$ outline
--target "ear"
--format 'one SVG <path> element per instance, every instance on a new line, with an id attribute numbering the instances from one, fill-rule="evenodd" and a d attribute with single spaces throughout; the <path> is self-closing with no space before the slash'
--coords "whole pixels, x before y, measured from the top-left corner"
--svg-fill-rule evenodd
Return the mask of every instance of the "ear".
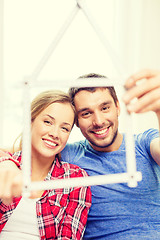
<path id="1" fill-rule="evenodd" d="M 118 115 L 119 117 L 120 113 L 121 110 L 119 101 L 118 100 L 116 104 Z"/>

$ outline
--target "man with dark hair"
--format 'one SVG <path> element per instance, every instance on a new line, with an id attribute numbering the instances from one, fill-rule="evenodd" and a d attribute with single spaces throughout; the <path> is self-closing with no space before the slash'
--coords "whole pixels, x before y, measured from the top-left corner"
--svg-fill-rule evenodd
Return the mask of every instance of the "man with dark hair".
<path id="1" fill-rule="evenodd" d="M 158 179 L 160 175 L 160 155 L 159 132 L 154 129 L 150 129 L 142 133 L 134 136 L 137 165 L 137 170 L 141 172 L 143 180 L 139 182 L 137 188 L 129 188 L 127 183 L 113 184 L 96 186 L 92 186 L 92 206 L 90 211 L 84 239 L 105 239 L 137 240 L 160 239 L 160 185 Z M 125 134 L 121 134 L 118 129 L 118 119 L 120 112 L 120 105 L 114 87 L 88 87 L 86 88 L 71 88 L 69 92 L 77 113 L 77 125 L 80 129 L 86 140 L 68 145 L 62 153 L 62 158 L 66 161 L 76 164 L 85 169 L 90 176 L 106 174 L 123 173 L 127 171 L 126 167 Z M 152 110 L 157 114 L 158 120 L 160 120 L 160 72 L 154 74 L 145 71 L 133 76 L 126 84 L 128 92 L 124 99 L 127 105 L 128 111 L 142 112 Z M 104 78 L 104 76 L 93 74 L 81 76 L 81 78 Z M 145 77 L 147 79 L 145 84 L 136 85 L 136 82 Z M 135 96 L 138 99 L 134 106 L 131 101 Z M 155 78 L 158 79 L 156 83 Z"/>
<path id="2" fill-rule="evenodd" d="M 74 96 L 75 96 L 77 92 L 84 90 L 87 90 L 91 92 L 93 92 L 97 89 L 94 87 L 78 87 L 80 88 L 74 87 L 75 88 L 71 87 L 69 90 L 69 95 L 70 95 L 73 102 L 73 106 L 74 104 Z M 92 73 L 84 75 L 83 75 L 78 78 L 80 79 L 84 79 L 88 78 L 89 79 L 93 78 L 102 79 L 100 78 L 105 79 L 103 78 L 107 79 L 107 77 L 103 75 Z M 116 92 L 114 88 L 115 87 L 110 86 L 108 87 L 106 87 L 109 91 L 114 100 L 115 104 L 116 104 L 118 100 Z"/>
<path id="3" fill-rule="evenodd" d="M 92 193 L 92 206 L 89 215 L 86 229 L 84 239 L 111 240 L 160 240 L 160 184 L 159 180 L 160 172 L 160 144 L 159 131 L 154 129 L 151 129 L 134 136 L 137 170 L 142 173 L 142 180 L 136 188 L 131 188 L 125 183 L 103 185 L 91 187 Z M 75 106 L 77 113 L 77 125 L 80 129 L 86 140 L 67 145 L 62 154 L 62 160 L 75 164 L 86 170 L 90 176 L 119 173 L 127 172 L 126 165 L 125 134 L 120 133 L 118 129 L 118 118 L 120 114 L 120 105 L 113 87 L 94 87 L 92 88 L 72 88 L 69 92 Z M 129 113 L 133 112 L 138 113 L 153 111 L 156 115 L 160 126 L 160 71 L 150 70 L 143 70 L 131 76 L 126 82 L 126 87 L 127 91 L 123 99 Z M 92 74 L 84 77 L 94 77 L 103 78 L 104 76 Z M 136 98 L 138 101 L 131 101 Z M 140 81 L 144 79 L 145 83 Z M 12 170 L 15 171 L 15 165 Z M 4 193 L 3 197 L 7 199 Z"/>

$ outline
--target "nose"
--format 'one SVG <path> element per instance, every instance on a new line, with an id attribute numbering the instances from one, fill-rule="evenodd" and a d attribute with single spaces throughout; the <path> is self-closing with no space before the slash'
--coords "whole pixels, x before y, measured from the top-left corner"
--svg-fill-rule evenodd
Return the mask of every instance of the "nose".
<path id="1" fill-rule="evenodd" d="M 57 126 L 53 125 L 50 129 L 49 133 L 48 133 L 50 137 L 52 137 L 54 139 L 58 139 L 59 137 L 59 128 Z"/>
<path id="2" fill-rule="evenodd" d="M 93 116 L 93 121 L 92 119 L 93 126 L 101 126 L 105 123 L 105 119 L 104 118 L 103 113 L 97 112 L 95 112 Z"/>

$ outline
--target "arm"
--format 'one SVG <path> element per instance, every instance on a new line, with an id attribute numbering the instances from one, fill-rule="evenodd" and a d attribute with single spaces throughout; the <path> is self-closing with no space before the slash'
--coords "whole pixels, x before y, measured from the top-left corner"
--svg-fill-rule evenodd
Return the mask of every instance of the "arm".
<path id="1" fill-rule="evenodd" d="M 156 161 L 159 166 L 160 166 L 160 138 L 157 138 L 153 140 L 152 141 L 150 145 L 150 148 L 151 154 L 154 160 Z"/>
<path id="2" fill-rule="evenodd" d="M 138 113 L 142 113 L 150 111 L 156 112 L 155 113 L 158 119 L 159 127 L 160 130 L 160 71 L 158 70 L 149 70 L 145 69 L 147 70 L 142 70 L 128 78 L 125 84 L 126 90 L 127 88 L 126 94 L 125 94 L 123 99 L 127 107 L 128 112 L 131 113 L 133 112 Z M 150 145 L 151 154 L 154 160 L 160 165 L 160 138 L 157 138 L 152 141 Z"/>
<path id="3" fill-rule="evenodd" d="M 61 224 L 59 233 L 56 239 L 59 240 L 65 240 L 74 239 L 79 240 L 83 239 L 83 235 L 85 230 L 85 228 L 87 221 L 88 213 L 91 206 L 91 192 L 90 187 L 82 187 L 80 188 L 76 188 L 70 193 L 69 198 L 69 202 L 67 208 L 65 209 L 65 213 L 64 220 Z"/>

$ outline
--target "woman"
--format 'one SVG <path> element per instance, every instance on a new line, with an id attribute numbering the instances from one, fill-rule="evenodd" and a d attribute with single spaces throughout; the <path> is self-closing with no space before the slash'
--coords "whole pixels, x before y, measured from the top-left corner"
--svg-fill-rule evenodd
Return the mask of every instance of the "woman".
<path id="1" fill-rule="evenodd" d="M 20 239 L 76 239 L 74 240 L 82 239 L 84 233 L 88 212 L 91 205 L 91 192 L 89 187 L 78 187 L 76 188 L 61 189 L 53 190 L 54 189 L 37 192 L 36 199 L 26 199 L 22 197 L 14 197 L 12 202 L 8 205 L 5 204 L 1 198 L 0 202 L 0 239 L 8 240 L 13 239 L 19 240 Z M 47 91 L 40 94 L 32 101 L 31 108 L 31 180 L 36 181 L 49 180 L 87 176 L 86 172 L 77 166 L 60 161 L 60 153 L 65 146 L 74 123 L 75 119 L 75 115 L 74 108 L 68 95 L 59 91 Z M 19 151 L 8 157 L 11 159 L 21 168 L 21 146 Z M 1 160 L 7 160 L 4 156 Z M 12 187 L 14 193 L 14 184 Z"/>

